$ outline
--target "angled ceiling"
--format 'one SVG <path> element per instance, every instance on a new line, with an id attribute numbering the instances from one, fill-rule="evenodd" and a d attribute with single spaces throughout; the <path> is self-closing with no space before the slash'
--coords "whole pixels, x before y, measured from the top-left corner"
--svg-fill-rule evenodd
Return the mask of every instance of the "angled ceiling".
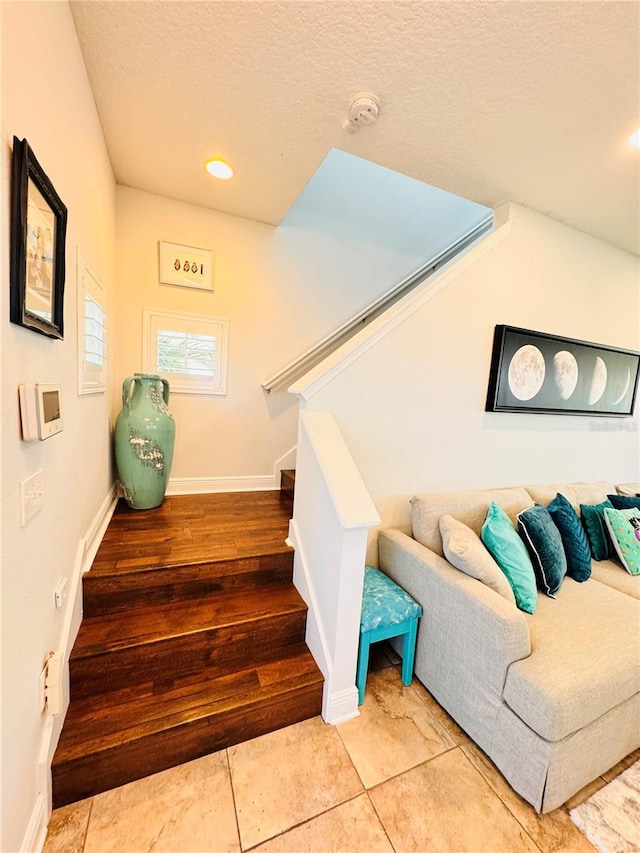
<path id="1" fill-rule="evenodd" d="M 118 183 L 277 225 L 331 148 L 337 148 L 491 207 L 514 200 L 627 250 L 639 253 L 639 155 L 625 141 L 640 124 L 639 3 L 614 1 L 480 2 L 320 0 L 245 0 L 159 1 L 77 0 L 71 7 Z M 382 101 L 379 121 L 351 136 L 341 127 L 353 95 L 373 91 Z M 203 163 L 216 155 L 227 159 L 237 170 L 233 181 L 219 183 L 206 174 Z"/>

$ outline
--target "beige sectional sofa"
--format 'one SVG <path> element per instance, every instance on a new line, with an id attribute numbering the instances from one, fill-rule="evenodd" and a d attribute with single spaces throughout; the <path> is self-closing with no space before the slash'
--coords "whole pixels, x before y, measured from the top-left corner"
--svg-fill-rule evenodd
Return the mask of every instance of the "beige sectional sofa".
<path id="1" fill-rule="evenodd" d="M 547 504 L 561 491 L 579 512 L 580 503 L 598 504 L 616 490 L 611 483 L 600 482 L 419 495 L 412 503 L 413 534 L 419 527 L 419 542 L 407 532 L 390 528 L 379 533 L 379 567 L 424 606 L 416 648 L 415 675 L 496 765 L 515 790 L 541 813 L 557 808 L 582 787 L 640 746 L 640 578 L 627 574 L 620 564 L 609 560 L 592 564 L 592 578 L 580 584 L 567 576 L 555 599 L 539 593 L 536 613 L 529 616 L 485 584 L 456 569 L 444 557 L 438 519 L 448 513 L 479 533 L 491 500 L 499 504 L 514 522 L 517 513 L 536 502 Z"/>

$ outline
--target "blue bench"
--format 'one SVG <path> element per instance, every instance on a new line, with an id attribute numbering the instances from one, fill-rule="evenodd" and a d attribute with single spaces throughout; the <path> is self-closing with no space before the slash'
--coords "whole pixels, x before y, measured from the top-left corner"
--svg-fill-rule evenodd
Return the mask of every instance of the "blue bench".
<path id="1" fill-rule="evenodd" d="M 412 681 L 418 621 L 422 614 L 422 608 L 403 590 L 382 572 L 374 567 L 366 566 L 365 568 L 360 628 L 360 639 L 357 669 L 357 686 L 359 694 L 359 704 L 363 704 L 368 668 L 370 647 L 372 643 L 399 636 L 403 636 L 402 684 L 409 686 Z"/>

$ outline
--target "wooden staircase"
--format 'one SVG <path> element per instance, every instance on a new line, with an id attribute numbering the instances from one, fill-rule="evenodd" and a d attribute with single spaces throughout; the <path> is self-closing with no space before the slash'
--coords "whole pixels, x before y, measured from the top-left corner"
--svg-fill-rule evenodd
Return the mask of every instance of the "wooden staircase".
<path id="1" fill-rule="evenodd" d="M 289 502 L 276 491 L 214 495 L 169 497 L 157 510 L 132 511 L 120 502 L 90 571 L 83 578 L 84 618 L 70 658 L 71 701 L 52 766 L 54 808 L 58 807 L 320 713 L 323 678 L 305 644 L 306 606 L 292 584 L 293 551 L 283 542 L 288 532 Z"/>

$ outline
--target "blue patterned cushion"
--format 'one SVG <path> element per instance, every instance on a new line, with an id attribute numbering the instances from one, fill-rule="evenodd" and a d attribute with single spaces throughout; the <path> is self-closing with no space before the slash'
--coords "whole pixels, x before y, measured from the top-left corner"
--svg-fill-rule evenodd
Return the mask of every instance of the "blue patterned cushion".
<path id="1" fill-rule="evenodd" d="M 591 551 L 585 530 L 578 515 L 569 500 L 559 492 L 547 508 L 560 533 L 565 551 L 567 562 L 567 575 L 578 582 L 583 582 L 589 579 L 591 575 Z"/>
<path id="2" fill-rule="evenodd" d="M 371 566 L 366 566 L 365 570 L 360 630 L 362 632 L 393 625 L 422 615 L 422 608 L 412 598 L 381 571 Z"/>

